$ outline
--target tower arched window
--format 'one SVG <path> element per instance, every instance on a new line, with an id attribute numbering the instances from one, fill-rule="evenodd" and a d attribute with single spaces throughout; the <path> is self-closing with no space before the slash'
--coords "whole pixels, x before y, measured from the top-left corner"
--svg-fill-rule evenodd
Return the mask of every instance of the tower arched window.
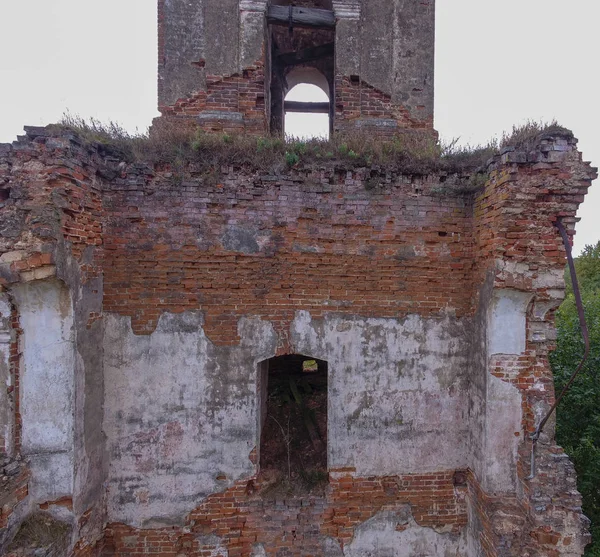
<path id="1" fill-rule="evenodd" d="M 305 139 L 317 138 L 322 139 L 329 139 L 331 124 L 330 120 L 331 108 L 330 98 L 323 88 L 311 83 L 302 82 L 293 85 L 285 97 L 284 108 L 285 115 L 284 128 L 286 138 Z"/>

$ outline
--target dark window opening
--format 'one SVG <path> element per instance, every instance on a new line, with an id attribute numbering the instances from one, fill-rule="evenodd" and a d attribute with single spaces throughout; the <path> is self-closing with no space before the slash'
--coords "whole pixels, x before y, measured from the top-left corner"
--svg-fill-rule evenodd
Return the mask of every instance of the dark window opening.
<path id="1" fill-rule="evenodd" d="M 327 362 L 301 355 L 289 355 L 270 359 L 262 363 L 260 367 L 261 433 L 260 442 L 260 474 L 266 481 L 296 491 L 310 490 L 327 482 Z"/>

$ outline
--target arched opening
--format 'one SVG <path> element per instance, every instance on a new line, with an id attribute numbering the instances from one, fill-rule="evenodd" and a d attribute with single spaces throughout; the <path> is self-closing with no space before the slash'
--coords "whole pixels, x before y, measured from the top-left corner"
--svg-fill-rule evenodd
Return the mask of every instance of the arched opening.
<path id="1" fill-rule="evenodd" d="M 259 423 L 260 441 L 259 460 L 261 475 L 274 483 L 285 485 L 289 488 L 300 491 L 310 489 L 327 481 L 327 449 L 328 365 L 325 361 L 298 354 L 270 358 L 259 365 L 259 384 L 260 412 Z"/>
<path id="2" fill-rule="evenodd" d="M 314 138 L 328 140 L 330 132 L 330 99 L 323 89 L 310 83 L 299 83 L 291 88 L 285 98 L 284 106 L 285 114 L 284 130 L 287 139 L 300 139 L 305 140 Z"/>
<path id="3" fill-rule="evenodd" d="M 334 98 L 335 50 L 335 16 L 329 0 L 307 0 L 303 2 L 289 2 L 285 0 L 275 0 L 270 5 L 267 17 L 269 24 L 269 60 L 270 124 L 272 133 L 295 137 L 309 138 L 316 137 L 328 138 L 333 126 L 333 103 L 329 101 Z M 300 84 L 304 85 L 293 91 Z"/>

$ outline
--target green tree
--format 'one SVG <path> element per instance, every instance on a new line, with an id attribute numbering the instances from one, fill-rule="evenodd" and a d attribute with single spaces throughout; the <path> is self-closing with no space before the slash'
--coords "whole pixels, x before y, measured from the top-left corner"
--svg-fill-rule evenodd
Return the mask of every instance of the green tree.
<path id="1" fill-rule="evenodd" d="M 590 356 L 581 373 L 560 405 L 557 412 L 557 439 L 574 461 L 578 476 L 578 486 L 583 498 L 583 509 L 592 522 L 593 543 L 587 548 L 586 557 L 600 557 L 600 372 L 600 285 L 600 242 L 594 246 L 586 246 L 581 256 L 575 261 L 590 338 L 591 351 Z M 562 389 L 571 376 L 583 355 L 584 347 L 575 300 L 567 271 L 567 296 L 558 311 L 556 320 L 558 335 L 557 350 L 550 356 L 557 393 Z"/>

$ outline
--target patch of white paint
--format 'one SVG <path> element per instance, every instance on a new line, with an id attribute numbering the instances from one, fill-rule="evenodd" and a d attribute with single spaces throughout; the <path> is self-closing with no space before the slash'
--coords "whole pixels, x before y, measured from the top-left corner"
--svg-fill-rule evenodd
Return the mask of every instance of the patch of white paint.
<path id="1" fill-rule="evenodd" d="M 555 289 L 562 291 L 564 287 L 564 270 L 562 269 L 555 269 L 547 271 L 536 276 L 533 281 L 533 289 Z"/>
<path id="2" fill-rule="evenodd" d="M 441 534 L 432 529 L 418 526 L 411 517 L 407 518 L 404 514 L 390 510 L 386 510 L 379 513 L 356 528 L 354 537 L 351 543 L 344 548 L 344 557 L 412 557 L 416 556 L 439 557 L 457 557 L 465 555 L 466 547 L 464 535 Z"/>
<path id="3" fill-rule="evenodd" d="M 266 552 L 263 544 L 258 543 L 253 545 L 252 550 L 251 557 L 267 557 L 267 553 Z"/>
<path id="4" fill-rule="evenodd" d="M 384 475 L 416 473 L 466 467 L 469 461 L 468 452 L 469 425 L 468 418 L 467 348 L 465 323 L 453 318 L 427 319 L 412 315 L 403 320 L 387 319 L 363 319 L 329 315 L 324 320 L 312 321 L 308 312 L 299 312 L 291 328 L 293 351 L 327 360 L 329 365 L 328 436 L 328 464 L 330 468 L 354 467 L 358 475 Z"/>
<path id="5" fill-rule="evenodd" d="M 19 320 L 23 333 L 21 337 L 20 388 L 20 406 L 22 421 L 22 454 L 28 457 L 31 463 L 32 477 L 30 493 L 35 500 L 42 502 L 73 494 L 73 397 L 75 349 L 74 344 L 73 313 L 70 295 L 63 283 L 54 280 L 23 283 L 15 286 L 13 292 L 19 314 Z"/>
<path id="6" fill-rule="evenodd" d="M 516 387 L 490 374 L 488 378 L 486 404 L 486 422 L 483 457 L 484 461 L 482 487 L 489 493 L 498 493 L 515 492 L 517 485 L 517 473 L 516 466 L 518 454 L 518 447 L 522 437 L 522 412 L 521 395 Z"/>
<path id="7" fill-rule="evenodd" d="M 501 354 L 520 354 L 524 352 L 526 347 L 526 313 L 527 307 L 532 297 L 532 293 L 506 289 L 501 289 L 494 292 L 488 315 L 488 355 Z"/>
<path id="8" fill-rule="evenodd" d="M 516 467 L 518 447 L 522 439 L 522 398 L 518 389 L 509 383 L 488 373 L 486 385 L 485 424 L 483 435 L 483 448 L 481 460 L 481 476 L 483 488 L 491 493 L 514 493 L 517 486 L 517 476 Z M 533 295 L 529 292 L 523 292 L 510 289 L 498 289 L 493 292 L 487 316 L 487 351 L 488 361 L 495 355 L 520 355 L 526 350 L 527 340 L 527 310 Z"/>
<path id="9" fill-rule="evenodd" d="M 259 320 L 246 320 L 238 327 L 243 339 L 238 346 L 218 348 L 205 337 L 201 313 L 189 312 L 180 315 L 163 314 L 154 333 L 148 336 L 137 336 L 132 332 L 129 318 L 106 315 L 104 364 L 106 397 L 104 425 L 110 462 L 108 511 L 109 519 L 141 527 L 159 527 L 181 521 L 210 494 L 226 489 L 239 479 L 253 475 L 256 469 L 248 458 L 258 439 L 257 361 L 274 356 L 277 338 L 270 324 Z"/>

